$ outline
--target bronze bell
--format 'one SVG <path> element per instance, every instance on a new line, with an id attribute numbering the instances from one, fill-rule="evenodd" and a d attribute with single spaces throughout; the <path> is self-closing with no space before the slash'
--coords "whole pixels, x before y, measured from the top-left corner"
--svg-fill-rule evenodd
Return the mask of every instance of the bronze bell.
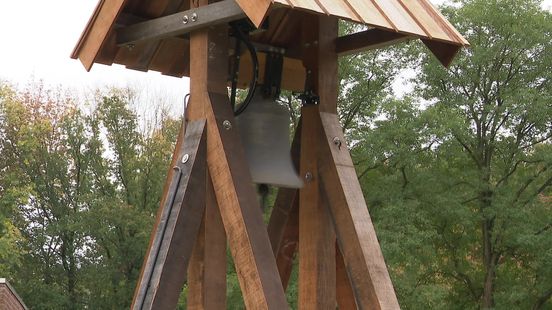
<path id="1" fill-rule="evenodd" d="M 298 188 L 302 187 L 303 183 L 296 171 L 291 158 L 290 149 L 290 115 L 288 109 L 270 98 L 264 98 L 259 88 L 255 93 L 249 106 L 236 119 L 241 136 L 253 181 L 258 184 L 271 184 L 279 187 Z"/>

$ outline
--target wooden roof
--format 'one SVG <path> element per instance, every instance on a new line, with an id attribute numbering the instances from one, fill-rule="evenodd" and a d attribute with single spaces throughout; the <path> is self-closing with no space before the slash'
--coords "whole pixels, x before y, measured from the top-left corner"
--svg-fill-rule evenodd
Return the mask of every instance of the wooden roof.
<path id="1" fill-rule="evenodd" d="M 469 44 L 428 0 L 235 0 L 241 8 L 254 24 L 258 25 L 268 17 L 269 21 L 269 29 L 251 37 L 254 42 L 286 48 L 292 47 L 297 41 L 297 34 L 301 26 L 301 17 L 308 13 L 330 15 L 374 27 L 376 32 L 368 33 L 364 36 L 345 38 L 350 40 L 344 44 L 359 44 L 359 49 L 369 45 L 366 41 L 379 40 L 388 45 L 398 40 L 416 38 L 421 39 L 444 65 L 448 65 L 460 48 Z M 124 65 L 128 68 L 143 71 L 154 70 L 164 74 L 180 77 L 189 75 L 189 40 L 184 36 L 170 37 L 155 41 L 148 41 L 126 46 L 117 46 L 117 29 L 130 25 L 190 9 L 190 0 L 100 0 L 93 14 L 72 54 L 72 58 L 79 58 L 88 71 L 94 63 L 110 65 L 114 63 Z M 287 67 L 292 68 L 297 61 L 287 58 Z M 376 41 L 370 47 L 379 47 Z"/>
<path id="2" fill-rule="evenodd" d="M 326 14 L 384 29 L 396 32 L 413 35 L 423 38 L 442 41 L 457 45 L 468 45 L 468 43 L 428 0 L 275 0 L 275 2 L 287 7 L 304 9 L 321 14 Z"/>

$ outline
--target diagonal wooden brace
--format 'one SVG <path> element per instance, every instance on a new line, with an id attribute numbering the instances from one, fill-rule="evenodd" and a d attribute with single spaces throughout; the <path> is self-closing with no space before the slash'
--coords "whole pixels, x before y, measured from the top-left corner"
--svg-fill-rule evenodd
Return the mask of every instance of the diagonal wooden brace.
<path id="1" fill-rule="evenodd" d="M 175 166 L 167 195 L 155 229 L 155 236 L 145 259 L 143 271 L 140 278 L 132 309 L 172 309 L 176 308 L 181 289 L 186 280 L 186 270 L 195 240 L 199 230 L 205 206 L 206 143 L 205 138 L 205 119 L 187 123 L 184 140 L 178 153 L 180 157 Z"/>
<path id="2" fill-rule="evenodd" d="M 208 130 L 207 161 L 214 187 L 216 197 L 229 242 L 245 304 L 248 309 L 287 309 L 287 304 L 267 232 L 246 161 L 244 152 L 235 123 L 232 109 L 227 94 L 213 93 L 209 92 L 206 110 Z"/>
<path id="3" fill-rule="evenodd" d="M 319 157 L 321 178 L 329 203 L 339 246 L 342 252 L 346 269 L 351 281 L 358 307 L 362 309 L 400 309 L 384 259 L 351 158 L 345 140 L 337 114 L 321 112 L 320 116 L 322 131 L 319 135 L 321 144 Z"/>
<path id="4" fill-rule="evenodd" d="M 271 244 L 284 290 L 288 287 L 290 277 L 292 272 L 293 264 L 299 241 L 299 190 L 292 188 L 279 188 L 267 228 Z M 300 119 L 297 127 L 295 133 L 291 148 L 291 155 L 296 170 L 299 166 L 300 156 L 302 119 Z"/>

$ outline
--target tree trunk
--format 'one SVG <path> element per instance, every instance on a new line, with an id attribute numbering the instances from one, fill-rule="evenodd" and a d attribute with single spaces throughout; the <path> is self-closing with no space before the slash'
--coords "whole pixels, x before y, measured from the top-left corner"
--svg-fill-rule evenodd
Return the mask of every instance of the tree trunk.
<path id="1" fill-rule="evenodd" d="M 494 218 L 488 218 L 485 214 L 485 210 L 491 207 L 493 192 L 487 189 L 480 194 L 482 211 L 484 218 L 482 224 L 483 250 L 484 250 L 483 256 L 483 260 L 485 271 L 485 276 L 483 288 L 482 303 L 481 305 L 482 309 L 489 309 L 494 308 L 494 284 L 496 273 L 496 256 L 493 240 Z"/>

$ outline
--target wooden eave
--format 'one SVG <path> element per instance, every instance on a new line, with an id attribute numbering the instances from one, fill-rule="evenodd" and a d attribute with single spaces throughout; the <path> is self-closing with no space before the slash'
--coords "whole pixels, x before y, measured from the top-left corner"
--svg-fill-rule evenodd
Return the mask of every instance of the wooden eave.
<path id="1" fill-rule="evenodd" d="M 377 48 L 413 38 L 420 38 L 444 66 L 448 66 L 459 50 L 469 44 L 428 0 L 223 0 L 235 1 L 254 24 L 258 25 L 268 18 L 269 28 L 265 31 L 251 36 L 252 41 L 293 50 L 304 14 L 323 14 L 367 25 L 371 28 L 363 33 L 339 38 L 336 44 L 338 53 L 342 55 L 372 48 Z M 166 75 L 181 77 L 189 75 L 189 40 L 183 35 L 121 46 L 117 42 L 117 29 L 145 21 L 153 20 L 190 9 L 190 0 L 157 0 L 153 1 L 135 0 L 100 0 L 80 38 L 71 56 L 75 59 L 79 59 L 89 71 L 95 62 L 110 65 L 114 63 L 123 65 L 131 69 L 143 71 L 154 70 Z M 292 53 L 288 53 L 287 67 L 292 68 L 295 64 Z M 301 68 L 294 68 L 296 73 Z"/>

